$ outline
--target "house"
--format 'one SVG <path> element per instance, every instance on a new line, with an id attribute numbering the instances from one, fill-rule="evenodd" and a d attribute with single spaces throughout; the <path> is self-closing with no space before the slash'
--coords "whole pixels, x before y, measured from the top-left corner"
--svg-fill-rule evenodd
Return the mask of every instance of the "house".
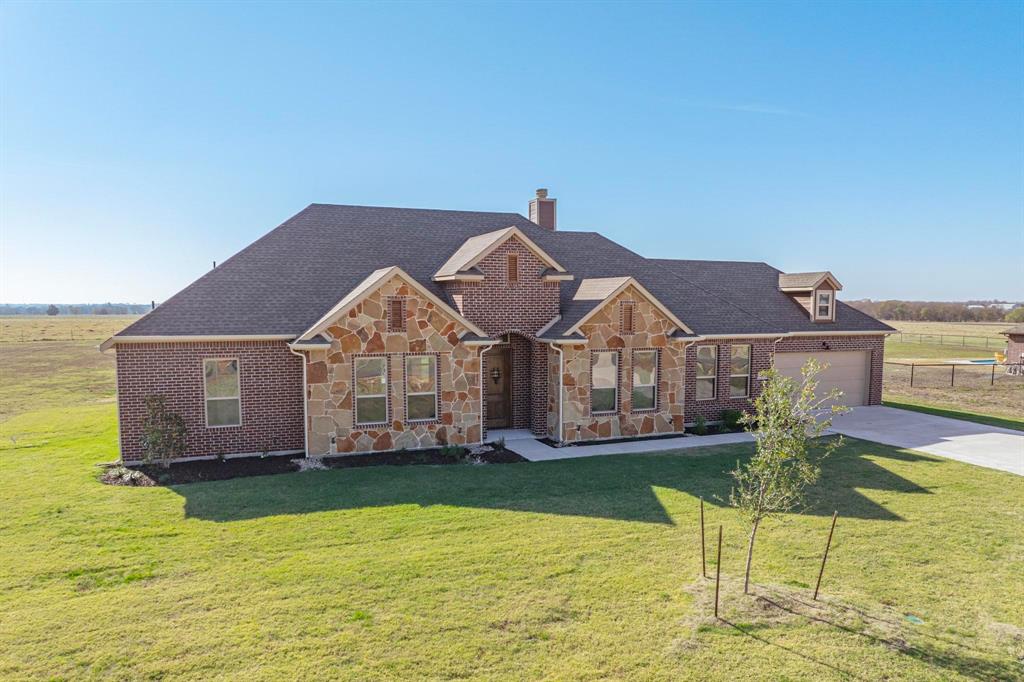
<path id="1" fill-rule="evenodd" d="M 1006 363 L 1024 363 L 1024 324 L 1020 324 L 999 333 L 1007 337 Z"/>
<path id="2" fill-rule="evenodd" d="M 842 284 L 831 272 L 783 273 L 763 263 L 647 259 L 596 233 L 556 230 L 556 200 L 539 189 L 526 217 L 519 214 L 312 204 L 102 344 L 116 353 L 121 456 L 126 462 L 141 459 L 140 434 L 147 396 L 160 394 L 188 426 L 188 456 L 297 452 L 319 455 L 480 443 L 495 429 L 529 429 L 533 434 L 567 442 L 681 432 L 699 416 L 712 423 L 727 409 L 745 409 L 760 390 L 759 374 L 772 364 L 794 377 L 810 356 L 828 362 L 822 388 L 839 387 L 848 405 L 879 404 L 882 391 L 883 340 L 892 328 L 836 300 Z"/>

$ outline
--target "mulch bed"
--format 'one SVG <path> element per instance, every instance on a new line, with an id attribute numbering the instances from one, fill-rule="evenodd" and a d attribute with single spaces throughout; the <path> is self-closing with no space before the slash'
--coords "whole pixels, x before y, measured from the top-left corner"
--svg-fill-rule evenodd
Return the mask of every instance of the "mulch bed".
<path id="1" fill-rule="evenodd" d="M 330 468 L 344 468 L 386 465 L 396 466 L 419 465 L 444 465 L 468 463 L 499 464 L 517 463 L 529 461 L 516 453 L 505 449 L 497 449 L 468 458 L 456 458 L 446 454 L 440 449 L 428 449 L 426 450 L 402 451 L 323 457 L 323 463 Z"/>
<path id="2" fill-rule="evenodd" d="M 156 464 L 117 466 L 108 468 L 101 477 L 102 482 L 112 485 L 143 486 L 165 486 L 207 481 L 226 480 L 241 477 L 273 475 L 300 471 L 300 467 L 294 460 L 302 458 L 295 454 L 176 462 L 167 467 Z M 491 464 L 506 464 L 529 461 L 515 453 L 500 447 L 475 456 L 455 457 L 438 448 L 434 449 L 323 457 L 322 463 L 329 468 L 343 468 L 388 465 L 396 466 L 419 465 Z"/>
<path id="3" fill-rule="evenodd" d="M 537 440 L 550 447 L 570 447 L 624 443 L 642 441 L 661 440 L 696 435 L 692 428 L 683 433 L 660 434 L 638 437 L 627 437 L 597 440 L 577 441 L 560 445 L 548 436 Z M 732 433 L 743 432 L 743 428 L 728 429 L 720 426 L 712 426 L 708 425 L 703 435 L 711 435 L 723 433 Z"/>

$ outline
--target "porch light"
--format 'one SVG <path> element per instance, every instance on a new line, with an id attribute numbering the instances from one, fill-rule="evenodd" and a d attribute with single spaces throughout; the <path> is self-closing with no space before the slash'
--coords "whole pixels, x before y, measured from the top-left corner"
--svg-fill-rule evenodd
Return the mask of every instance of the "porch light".
<path id="1" fill-rule="evenodd" d="M 500 370 L 497 366 L 491 369 L 491 377 L 494 383 L 497 384 L 501 376 Z"/>

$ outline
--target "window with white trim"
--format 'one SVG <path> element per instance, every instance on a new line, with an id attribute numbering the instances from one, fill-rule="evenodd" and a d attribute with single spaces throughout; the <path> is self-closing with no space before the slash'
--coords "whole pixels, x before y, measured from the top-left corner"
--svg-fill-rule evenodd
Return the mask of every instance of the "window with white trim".
<path id="1" fill-rule="evenodd" d="M 730 383 L 730 398 L 743 398 L 749 396 L 749 389 L 751 369 L 751 345 L 731 345 Z"/>
<path id="2" fill-rule="evenodd" d="M 383 423 L 388 420 L 388 401 L 387 396 L 388 386 L 387 369 L 388 365 L 386 356 L 368 356 L 354 358 L 355 389 L 354 393 L 355 421 L 356 425 Z"/>
<path id="3" fill-rule="evenodd" d="M 405 380 L 406 384 L 406 419 L 411 421 L 437 420 L 437 373 L 436 368 L 437 356 L 433 355 L 406 356 Z"/>
<path id="4" fill-rule="evenodd" d="M 239 362 L 237 358 L 232 359 L 204 359 L 204 384 L 206 423 L 208 427 L 241 426 Z"/>
<path id="5" fill-rule="evenodd" d="M 816 302 L 815 306 L 817 319 L 832 319 L 834 303 L 834 293 L 831 291 L 818 291 L 816 294 Z"/>
<path id="6" fill-rule="evenodd" d="M 714 400 L 717 395 L 717 354 L 718 348 L 714 345 L 701 345 L 696 348 L 696 400 Z"/>
<path id="7" fill-rule="evenodd" d="M 618 351 L 594 351 L 592 355 L 591 378 L 591 413 L 612 413 L 617 412 L 618 400 Z"/>
<path id="8" fill-rule="evenodd" d="M 657 406 L 658 350 L 635 350 L 632 355 L 632 411 L 653 410 Z"/>

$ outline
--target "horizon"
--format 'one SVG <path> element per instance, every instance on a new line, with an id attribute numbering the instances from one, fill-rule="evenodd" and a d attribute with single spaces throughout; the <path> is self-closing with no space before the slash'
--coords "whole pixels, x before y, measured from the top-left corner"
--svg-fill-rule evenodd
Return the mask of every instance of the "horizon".
<path id="1" fill-rule="evenodd" d="M 0 185 L 0 301 L 122 300 L 163 301 L 312 202 L 524 213 L 535 187 L 548 187 L 559 202 L 559 228 L 593 230 L 645 256 L 765 262 L 786 272 L 830 270 L 844 283 L 844 300 L 959 302 L 982 300 L 1024 301 L 1024 77 L 1024 4 L 997 2 L 981 4 L 706 4 L 628 6 L 604 5 L 316 4 L 236 6 L 6 3 L 0 9 Z"/>

